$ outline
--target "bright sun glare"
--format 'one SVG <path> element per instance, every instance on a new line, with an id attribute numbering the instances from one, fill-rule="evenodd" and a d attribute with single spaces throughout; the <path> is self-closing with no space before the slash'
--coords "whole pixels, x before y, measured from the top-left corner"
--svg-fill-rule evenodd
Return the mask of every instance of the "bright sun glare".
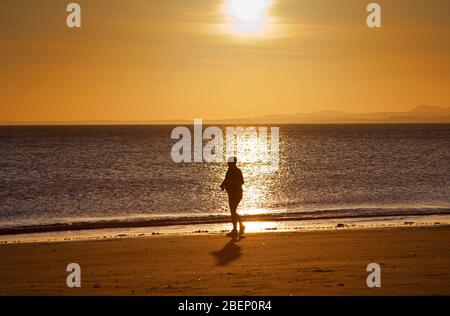
<path id="1" fill-rule="evenodd" d="M 267 31 L 269 20 L 268 12 L 273 0 L 227 0 L 225 4 L 225 11 L 229 20 L 229 24 L 227 27 L 228 31 L 236 35 L 249 36 L 254 36 L 261 35 Z"/>

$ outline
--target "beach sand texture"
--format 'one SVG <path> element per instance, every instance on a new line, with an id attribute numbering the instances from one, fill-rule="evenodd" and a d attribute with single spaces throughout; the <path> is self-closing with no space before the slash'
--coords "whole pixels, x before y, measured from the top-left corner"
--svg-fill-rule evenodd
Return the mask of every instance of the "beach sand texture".
<path id="1" fill-rule="evenodd" d="M 450 227 L 434 227 L 430 228 L 390 228 L 371 230 L 352 230 L 313 232 L 288 232 L 248 234 L 242 241 L 234 242 L 222 235 L 162 236 L 93 241 L 50 243 L 8 244 L 0 246 L 0 295 L 7 295 L 450 295 Z M 81 265 L 81 288 L 67 288 L 66 283 L 66 267 L 71 261 Z M 381 288 L 368 288 L 366 284 L 367 275 L 366 268 L 372 261 L 381 265 Z"/>

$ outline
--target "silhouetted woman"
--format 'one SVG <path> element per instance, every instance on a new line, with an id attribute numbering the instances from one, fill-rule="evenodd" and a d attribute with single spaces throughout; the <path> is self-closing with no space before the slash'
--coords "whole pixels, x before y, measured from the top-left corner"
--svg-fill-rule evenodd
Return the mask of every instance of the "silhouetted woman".
<path id="1" fill-rule="evenodd" d="M 241 216 L 237 214 L 237 208 L 242 198 L 243 193 L 242 186 L 244 183 L 242 172 L 236 165 L 237 161 L 237 157 L 229 157 L 228 160 L 228 169 L 225 178 L 220 187 L 223 191 L 224 189 L 228 192 L 229 204 L 233 226 L 233 230 L 226 235 L 229 237 L 236 237 L 244 234 L 245 227 L 243 224 Z M 238 233 L 237 226 L 239 221 L 239 231 Z"/>

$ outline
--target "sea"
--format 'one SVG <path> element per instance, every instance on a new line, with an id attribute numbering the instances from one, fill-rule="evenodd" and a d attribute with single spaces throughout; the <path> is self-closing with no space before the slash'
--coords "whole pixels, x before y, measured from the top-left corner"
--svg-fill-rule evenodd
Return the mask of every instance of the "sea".
<path id="1" fill-rule="evenodd" d="M 203 227 L 208 224 L 228 223 L 230 219 L 226 194 L 219 187 L 227 168 L 226 162 L 174 162 L 170 153 L 177 140 L 170 138 L 175 125 L 83 125 L 79 126 L 0 126 L 0 235 L 28 233 L 53 232 L 140 227 L 179 227 L 185 225 Z M 244 195 L 238 211 L 249 222 L 296 222 L 298 226 L 318 220 L 345 221 L 364 219 L 400 219 L 450 215 L 450 124 L 325 124 L 279 125 L 279 159 L 278 170 L 264 173 L 259 162 L 237 162 L 244 175 Z"/>

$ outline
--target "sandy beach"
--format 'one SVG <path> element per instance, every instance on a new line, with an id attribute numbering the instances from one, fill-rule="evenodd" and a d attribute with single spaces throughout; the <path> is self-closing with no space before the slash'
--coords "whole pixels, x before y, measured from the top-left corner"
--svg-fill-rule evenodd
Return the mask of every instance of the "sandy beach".
<path id="1" fill-rule="evenodd" d="M 10 244 L 0 246 L 0 295 L 7 295 L 450 295 L 450 252 L 448 246 L 450 239 L 450 227 L 431 227 L 427 228 L 400 228 L 369 230 L 350 230 L 315 232 L 290 232 L 249 234 L 242 240 L 234 242 L 220 235 L 188 236 L 162 236 L 95 241 L 48 243 Z M 380 263 L 382 283 L 381 288 L 369 289 L 366 285 L 366 265 L 372 262 Z M 66 283 L 66 265 L 74 261 L 81 266 L 81 288 L 67 288 Z"/>

